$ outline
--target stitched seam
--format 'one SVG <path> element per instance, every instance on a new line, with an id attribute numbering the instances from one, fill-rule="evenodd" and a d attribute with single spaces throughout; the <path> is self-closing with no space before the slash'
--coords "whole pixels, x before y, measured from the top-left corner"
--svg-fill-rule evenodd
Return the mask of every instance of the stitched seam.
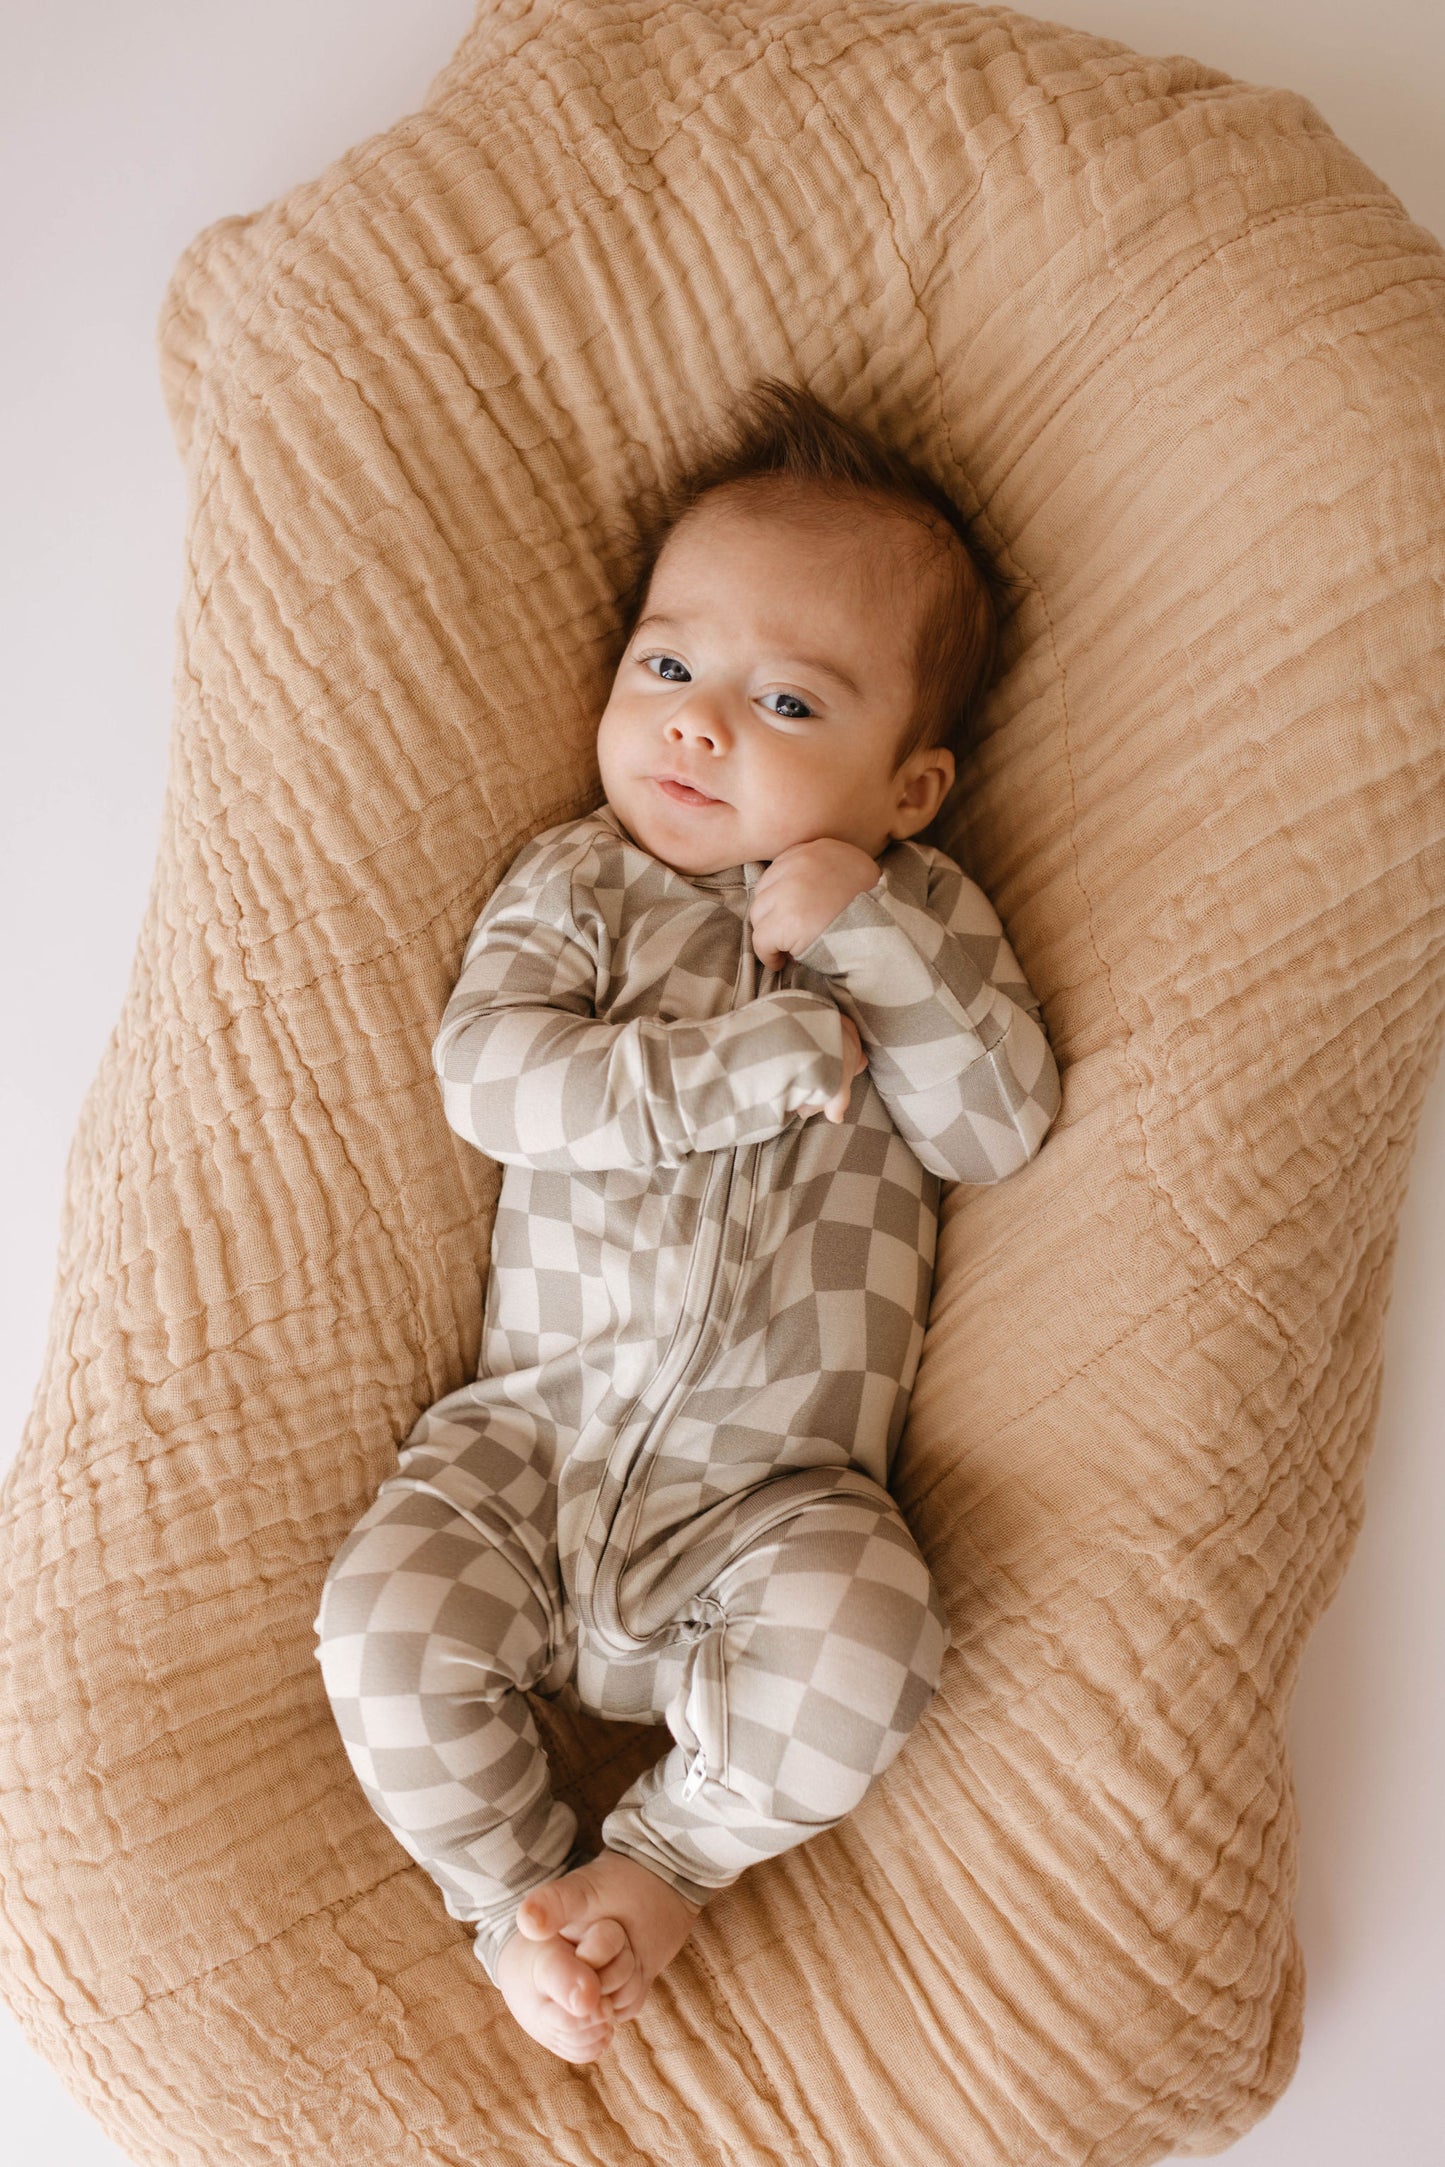
<path id="1" fill-rule="evenodd" d="M 689 1943 L 693 1960 L 710 1985 L 709 2010 L 712 2022 L 726 2030 L 737 2061 L 749 2070 L 754 2091 L 767 2102 L 781 2125 L 795 2142 L 806 2142 L 810 2167 L 837 2167 L 814 2145 L 819 2133 L 813 2125 L 805 2136 L 783 2104 L 775 2085 L 756 2052 L 752 2036 L 737 2022 L 724 1977 L 708 1958 L 700 1938 Z"/>
<path id="2" fill-rule="evenodd" d="M 1064 408 L 1076 402 L 1096 376 L 1142 333 L 1160 308 L 1187 282 L 1244 239 L 1285 217 L 1325 216 L 1333 212 L 1380 204 L 1380 197 L 1332 198 L 1327 204 L 1273 211 L 1239 224 L 1227 238 L 1212 245 L 1161 292 L 1142 316 L 1134 306 L 1134 292 L 1116 278 L 1114 293 L 1122 305 L 1128 308 L 1133 322 L 1127 334 L 1108 347 L 1082 377 L 1071 383 L 1044 417 L 1018 459 L 998 476 L 1000 488 Z"/>
<path id="3" fill-rule="evenodd" d="M 239 1965 L 249 1962 L 258 1952 L 271 1946 L 281 1935 L 269 1937 L 167 1989 L 159 1989 L 122 2009 L 96 2018 L 87 2018 L 70 2008 L 57 1996 L 34 1996 L 32 2001 L 61 2015 L 68 2028 L 82 2032 L 99 2032 L 131 2021 L 138 2014 L 179 1995 L 183 1995 Z M 333 1917 L 337 1922 L 387 1884 L 417 1870 L 416 1862 L 408 1858 L 405 1863 L 357 1892 L 297 1916 L 281 1931 L 286 1934 L 316 1918 Z"/>

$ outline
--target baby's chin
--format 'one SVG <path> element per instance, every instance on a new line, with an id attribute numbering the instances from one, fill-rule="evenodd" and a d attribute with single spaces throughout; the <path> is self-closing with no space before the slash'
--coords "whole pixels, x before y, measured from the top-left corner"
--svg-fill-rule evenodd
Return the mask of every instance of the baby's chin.
<path id="1" fill-rule="evenodd" d="M 677 820 L 659 817 L 631 802 L 613 808 L 635 842 L 672 869 L 685 874 L 708 875 L 751 861 L 769 859 L 774 853 L 771 845 L 740 826 L 735 810 L 721 807 L 716 813 L 679 807 Z"/>
<path id="2" fill-rule="evenodd" d="M 651 840 L 639 836 L 643 849 L 673 870 L 687 877 L 708 877 L 744 864 L 763 854 L 745 848 L 707 853 L 696 850 L 690 852 L 679 846 L 675 839 L 662 837 Z"/>

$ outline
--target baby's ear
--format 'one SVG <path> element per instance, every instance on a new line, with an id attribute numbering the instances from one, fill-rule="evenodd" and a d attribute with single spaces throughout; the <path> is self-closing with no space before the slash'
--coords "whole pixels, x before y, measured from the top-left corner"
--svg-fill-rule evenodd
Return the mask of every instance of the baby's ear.
<path id="1" fill-rule="evenodd" d="M 926 825 L 937 813 L 952 787 L 956 777 L 956 765 L 953 753 L 947 746 L 935 746 L 914 757 L 918 763 L 903 792 L 898 807 L 898 818 L 913 821 L 913 833 Z"/>
<path id="2" fill-rule="evenodd" d="M 942 802 L 942 797 L 928 796 L 924 803 L 907 806 L 901 803 L 888 827 L 888 832 L 896 843 L 907 843 L 927 825 Z"/>

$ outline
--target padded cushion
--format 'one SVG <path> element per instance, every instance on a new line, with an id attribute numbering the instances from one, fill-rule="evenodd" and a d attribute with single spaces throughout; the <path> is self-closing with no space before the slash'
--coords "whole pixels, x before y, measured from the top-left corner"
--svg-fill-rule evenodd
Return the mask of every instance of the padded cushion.
<path id="1" fill-rule="evenodd" d="M 86 1102 L 70 1160 L 52 1334 L 25 1442 L 3 1486 L 0 1986 L 34 2044 L 132 2159 L 160 2163 L 771 2163 L 1106 2167 L 1221 2149 L 1268 2110 L 1297 2060 L 1305 1976 L 1291 1918 L 1298 1843 L 1285 1726 L 1304 1639 L 1337 1586 L 1360 1522 L 1397 1216 L 1445 1005 L 1440 701 L 1445 522 L 1442 250 L 1301 97 L 992 8 L 500 0 L 487 6 L 420 109 L 263 210 L 209 226 L 179 261 L 159 324 L 164 385 L 190 487 L 173 750 L 159 859 L 126 1004 Z M 726 1892 L 599 2064 L 564 2065 L 518 2030 L 435 1888 L 375 1817 L 349 1771 L 312 1651 L 322 1577 L 421 1409 L 474 1373 L 497 1170 L 447 1129 L 428 1048 L 478 908 L 527 837 L 598 803 L 594 725 L 607 689 L 619 500 L 736 390 L 766 371 L 792 375 L 928 462 L 1028 583 L 982 736 L 932 834 L 986 887 L 1035 989 L 1064 1075 L 1063 1112 L 1037 1160 L 1002 1185 L 946 1190 L 936 1295 L 897 1483 L 957 1634 L 936 1704 L 856 1815 Z M 559 1785 L 589 1831 L 667 1736 L 543 1712 Z"/>

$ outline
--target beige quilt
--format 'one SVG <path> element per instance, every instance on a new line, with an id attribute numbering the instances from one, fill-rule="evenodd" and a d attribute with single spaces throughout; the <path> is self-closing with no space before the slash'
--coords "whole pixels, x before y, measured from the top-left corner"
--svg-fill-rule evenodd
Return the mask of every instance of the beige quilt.
<path id="1" fill-rule="evenodd" d="M 1306 1976 L 1292 1921 L 1298 1830 L 1285 1733 L 1300 1656 L 1359 1530 L 1396 1224 L 1444 1011 L 1445 253 L 1302 97 L 988 7 L 823 1 L 498 0 L 477 21 L 421 108 L 264 209 L 210 225 L 178 262 L 159 323 L 163 381 L 190 489 L 164 834 L 129 991 L 74 1138 L 49 1346 L 23 1444 L 0 1493 L 0 1988 L 32 2044 L 136 2161 L 324 2167 L 1112 2167 L 1221 2150 L 1270 2108 L 1297 2061 Z M 936 1703 L 858 1814 L 727 1891 L 599 2063 L 566 2065 L 519 2031 L 441 1901 L 354 1783 L 324 1697 L 310 1630 L 326 1566 L 422 1409 L 474 1373 L 498 1169 L 449 1132 L 428 1052 L 468 927 L 525 839 L 598 803 L 593 733 L 608 682 L 618 503 L 736 389 L 766 371 L 794 377 L 930 464 L 1028 584 L 982 739 L 933 834 L 993 899 L 1043 1011 L 1063 1077 L 1063 1111 L 1038 1158 L 1004 1184 L 946 1189 L 936 1294 L 896 1484 L 956 1634 Z M 540 1708 L 559 1785 L 589 1831 L 668 1737 Z"/>

